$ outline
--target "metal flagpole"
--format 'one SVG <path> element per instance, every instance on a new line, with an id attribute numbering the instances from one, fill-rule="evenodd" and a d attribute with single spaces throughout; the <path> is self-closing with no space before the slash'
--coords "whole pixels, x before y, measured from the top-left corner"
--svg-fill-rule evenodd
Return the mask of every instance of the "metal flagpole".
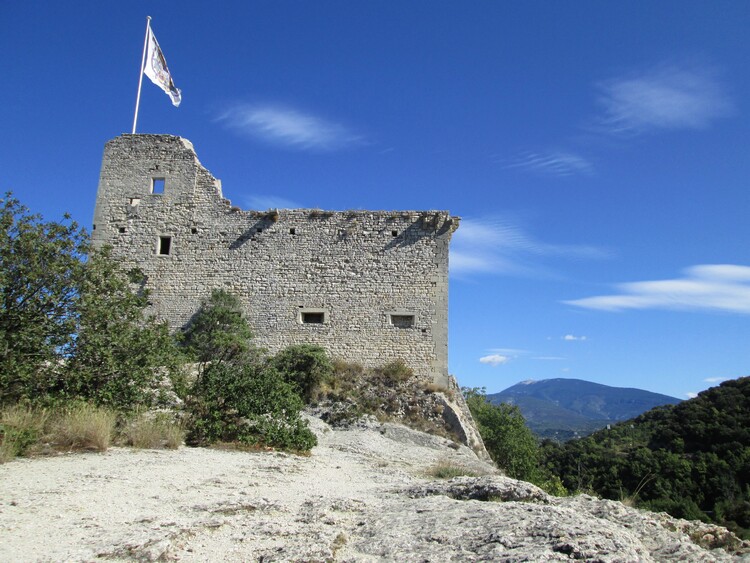
<path id="1" fill-rule="evenodd" d="M 147 15 L 147 19 L 146 34 L 144 40 L 144 45 L 143 50 L 142 61 L 140 67 L 140 72 L 137 97 L 136 103 L 134 119 L 133 123 L 132 134 L 136 134 L 136 126 L 138 114 L 140 98 L 141 94 L 142 80 L 144 72 L 148 41 L 150 27 L 150 23 L 151 17 Z"/>

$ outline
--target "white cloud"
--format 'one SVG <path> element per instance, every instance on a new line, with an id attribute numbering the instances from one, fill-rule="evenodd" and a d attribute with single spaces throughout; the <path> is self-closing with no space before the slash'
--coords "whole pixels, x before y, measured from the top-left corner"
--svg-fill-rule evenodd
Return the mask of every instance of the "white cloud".
<path id="1" fill-rule="evenodd" d="M 540 270 L 529 262 L 534 257 L 559 257 L 569 259 L 586 259 L 603 258 L 608 254 L 595 247 L 583 245 L 564 245 L 544 243 L 535 239 L 513 223 L 500 219 L 463 219 L 452 240 L 450 254 L 450 270 L 452 274 L 494 273 L 499 274 L 527 274 Z"/>
<path id="2" fill-rule="evenodd" d="M 637 134 L 660 129 L 703 129 L 715 120 L 733 114 L 733 105 L 716 76 L 716 71 L 704 65 L 692 64 L 665 64 L 652 69 L 602 82 L 597 85 L 600 92 L 598 101 L 604 113 L 599 122 L 608 132 Z"/>
<path id="3" fill-rule="evenodd" d="M 530 358 L 534 360 L 551 361 L 561 361 L 566 359 L 565 357 L 553 356 L 538 356 Z"/>
<path id="4" fill-rule="evenodd" d="M 508 362 L 510 358 L 506 356 L 498 354 L 494 354 L 486 356 L 480 358 L 479 362 L 484 364 L 488 364 L 494 367 Z"/>
<path id="5" fill-rule="evenodd" d="M 711 377 L 703 380 L 704 382 L 711 383 L 720 383 L 727 380 L 727 378 L 721 377 Z"/>
<path id="6" fill-rule="evenodd" d="M 576 336 L 571 334 L 567 334 L 562 337 L 561 338 L 566 341 L 583 341 L 587 340 L 587 336 Z"/>
<path id="7" fill-rule="evenodd" d="M 537 172 L 547 176 L 552 176 L 563 177 L 578 174 L 589 175 L 593 173 L 593 166 L 590 161 L 578 155 L 565 151 L 553 151 L 545 153 L 529 152 L 520 154 L 519 156 L 505 163 L 503 168 L 517 168 Z"/>
<path id="8" fill-rule="evenodd" d="M 694 392 L 686 392 L 685 395 L 690 399 L 696 398 L 698 395 L 698 393 Z"/>
<path id="9" fill-rule="evenodd" d="M 563 301 L 568 304 L 589 309 L 611 311 L 620 311 L 628 309 L 659 309 L 722 312 L 750 314 L 750 267 L 746 266 L 725 264 L 721 265 L 698 265 L 685 269 L 683 277 L 675 279 L 624 283 L 616 285 L 617 294 Z"/>
<path id="10" fill-rule="evenodd" d="M 246 206 L 250 209 L 256 210 L 279 209 L 298 209 L 303 207 L 292 201 L 281 197 L 262 195 L 252 195 L 245 198 Z"/>
<path id="11" fill-rule="evenodd" d="M 328 151 L 343 149 L 363 142 L 363 138 L 342 125 L 295 109 L 274 105 L 237 104 L 227 109 L 216 120 L 230 129 L 242 134 L 251 136 L 272 144 L 298 149 Z"/>

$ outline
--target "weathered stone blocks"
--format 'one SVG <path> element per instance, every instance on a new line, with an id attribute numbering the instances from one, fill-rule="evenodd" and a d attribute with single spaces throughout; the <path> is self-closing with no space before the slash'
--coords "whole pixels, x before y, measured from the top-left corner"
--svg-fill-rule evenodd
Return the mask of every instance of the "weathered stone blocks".
<path id="1" fill-rule="evenodd" d="M 401 357 L 420 377 L 444 384 L 447 380 L 448 243 L 460 220 L 444 211 L 325 211 L 313 209 L 242 211 L 222 196 L 221 183 L 200 164 L 190 141 L 170 135 L 123 135 L 106 143 L 95 210 L 93 240 L 95 245 L 112 245 L 115 256 L 127 267 L 139 266 L 147 276 L 154 314 L 168 321 L 173 330 L 185 325 L 213 288 L 223 288 L 240 296 L 258 344 L 274 352 L 291 344 L 311 343 L 323 346 L 332 356 L 374 367 Z"/>

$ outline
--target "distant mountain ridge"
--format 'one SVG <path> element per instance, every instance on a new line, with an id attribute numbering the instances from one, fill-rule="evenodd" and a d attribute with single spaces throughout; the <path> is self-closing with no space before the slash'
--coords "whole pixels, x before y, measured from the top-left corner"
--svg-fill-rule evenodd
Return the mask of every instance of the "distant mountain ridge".
<path id="1" fill-rule="evenodd" d="M 577 379 L 557 378 L 537 381 L 531 380 L 523 381 L 498 393 L 486 395 L 493 404 L 506 403 L 517 405 L 526 419 L 528 425 L 538 436 L 563 441 L 578 436 L 584 436 L 609 424 L 633 418 L 657 406 L 681 403 L 680 399 L 661 394 L 634 388 L 614 387 Z"/>

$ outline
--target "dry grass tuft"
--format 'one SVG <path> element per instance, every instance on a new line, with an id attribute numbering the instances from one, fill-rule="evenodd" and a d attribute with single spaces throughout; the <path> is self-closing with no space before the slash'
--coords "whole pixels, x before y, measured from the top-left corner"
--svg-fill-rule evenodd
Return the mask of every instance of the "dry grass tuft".
<path id="1" fill-rule="evenodd" d="M 426 474 L 429 477 L 440 479 L 450 479 L 461 476 L 476 477 L 481 476 L 478 472 L 457 463 L 446 460 L 439 460 L 434 465 L 427 469 Z"/>
<path id="2" fill-rule="evenodd" d="M 75 450 L 81 450 L 106 451 L 111 444 L 117 415 L 112 411 L 87 404 L 81 403 L 69 407 L 60 412 L 51 425 L 51 441 L 56 447 Z"/>
<path id="3" fill-rule="evenodd" d="M 174 421 L 168 414 L 158 414 L 140 413 L 132 420 L 127 423 L 121 433 L 121 440 L 124 445 L 145 449 L 177 449 L 183 443 L 185 435 L 184 426 Z"/>

